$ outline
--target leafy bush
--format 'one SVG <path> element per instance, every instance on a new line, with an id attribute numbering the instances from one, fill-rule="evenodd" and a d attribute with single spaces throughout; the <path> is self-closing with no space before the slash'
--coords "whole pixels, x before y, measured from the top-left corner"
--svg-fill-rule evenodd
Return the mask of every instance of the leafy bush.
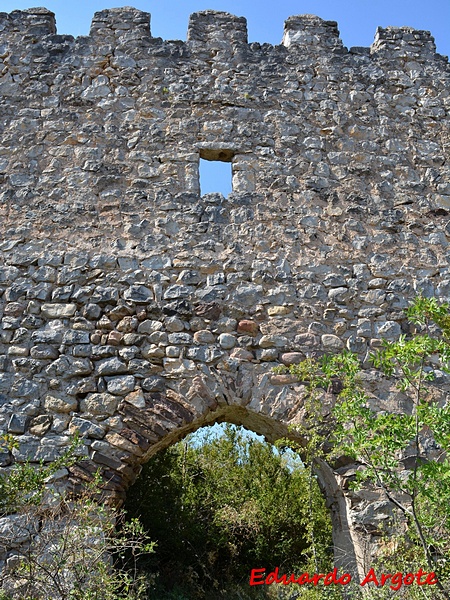
<path id="1" fill-rule="evenodd" d="M 403 535 L 399 525 L 397 537 L 391 535 L 382 563 L 399 572 L 400 562 L 406 563 L 408 573 L 422 567 L 438 575 L 438 583 L 432 591 L 433 598 L 450 598 L 450 458 L 450 404 L 445 394 L 440 391 L 436 379 L 450 372 L 450 305 L 431 298 L 417 297 L 406 313 L 415 330 L 410 337 L 403 335 L 395 342 L 384 341 L 382 348 L 371 356 L 372 365 L 378 370 L 380 378 L 387 378 L 407 396 L 412 410 L 405 412 L 374 411 L 369 392 L 361 375 L 362 367 L 357 355 L 347 352 L 312 360 L 290 367 L 289 371 L 305 382 L 309 390 L 308 405 L 310 421 L 304 432 L 310 439 L 309 449 L 312 461 L 317 456 L 323 457 L 333 443 L 335 455 L 347 455 L 363 467 L 356 473 L 355 488 L 367 482 L 383 491 L 408 526 Z M 325 427 L 321 417 L 320 402 L 323 390 L 331 390 L 337 379 L 342 387 L 333 413 L 334 426 L 332 430 Z M 412 589 L 400 592 L 402 597 L 415 598 L 416 591 Z M 384 592 L 374 592 L 373 597 L 384 597 Z M 427 595 L 422 587 L 416 594 Z"/>
<path id="2" fill-rule="evenodd" d="M 178 598 L 175 588 L 190 598 L 236 597 L 261 597 L 262 590 L 251 590 L 249 584 L 250 570 L 267 566 L 268 572 L 278 565 L 282 573 L 301 572 L 309 567 L 314 572 L 310 534 L 314 529 L 316 557 L 321 568 L 327 568 L 332 556 L 331 523 L 318 487 L 309 470 L 299 466 L 299 461 L 290 461 L 270 445 L 251 438 L 233 425 L 227 425 L 221 437 L 207 436 L 201 444 L 191 437 L 157 454 L 146 465 L 136 484 L 129 491 L 126 507 L 129 513 L 139 517 L 149 534 L 157 543 L 157 550 L 145 567 L 159 574 L 156 598 Z M 232 585 L 241 585 L 248 596 L 230 596 Z M 264 586 L 266 595 L 275 586 Z M 172 595 L 163 596 L 170 588 Z M 310 502 L 309 489 L 313 492 Z"/>
<path id="3" fill-rule="evenodd" d="M 154 544 L 149 543 L 142 527 L 136 518 L 117 527 L 118 521 L 123 521 L 123 513 L 97 501 L 102 486 L 99 472 L 80 497 L 72 498 L 68 495 L 61 496 L 51 491 L 47 485 L 49 478 L 60 468 L 69 466 L 75 459 L 74 452 L 78 443 L 76 439 L 70 449 L 59 459 L 48 465 L 17 464 L 5 475 L 0 475 L 0 516 L 4 517 L 1 538 L 1 546 L 14 548 L 1 575 L 0 584 L 0 600 L 11 600 L 138 600 L 145 597 L 146 583 L 145 578 L 129 567 L 135 566 L 135 559 L 139 554 L 152 552 Z M 14 446 L 14 439 L 4 437 L 4 443 Z M 128 556 L 128 565 L 122 561 L 123 556 Z M 116 568 L 120 559 L 121 569 Z"/>

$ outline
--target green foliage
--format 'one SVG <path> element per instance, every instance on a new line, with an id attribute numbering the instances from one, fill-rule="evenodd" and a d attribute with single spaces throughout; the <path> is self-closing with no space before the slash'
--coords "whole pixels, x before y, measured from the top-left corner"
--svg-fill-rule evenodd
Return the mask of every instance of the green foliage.
<path id="1" fill-rule="evenodd" d="M 99 471 L 78 498 L 73 498 L 68 494 L 58 494 L 47 486 L 48 478 L 60 469 L 71 465 L 76 459 L 75 453 L 80 441 L 74 439 L 68 450 L 59 458 L 48 465 L 41 464 L 36 467 L 28 463 L 14 465 L 8 474 L 0 476 L 0 516 L 11 515 L 11 541 L 6 540 L 4 528 L 2 535 L 2 543 L 15 549 L 14 559 L 2 573 L 0 583 L 0 600 L 49 600 L 54 597 L 63 600 L 139 600 L 144 598 L 148 582 L 144 576 L 137 573 L 136 562 L 138 556 L 153 552 L 154 543 L 150 543 L 140 523 L 135 518 L 125 522 L 123 512 L 98 501 L 102 481 Z M 3 438 L 4 445 L 15 447 L 15 439 Z M 16 535 L 21 539 L 18 545 Z"/>
<path id="2" fill-rule="evenodd" d="M 46 488 L 45 483 L 55 472 L 64 467 L 68 467 L 76 461 L 75 451 L 80 444 L 79 438 L 75 435 L 69 447 L 58 459 L 47 465 L 42 462 L 37 467 L 28 462 L 22 463 L 17 463 L 6 473 L 0 474 L 0 513 L 4 514 L 16 512 L 26 506 L 38 505 L 42 502 L 42 498 Z M 2 436 L 1 440 L 6 448 L 11 449 L 17 446 L 17 440 L 9 434 Z"/>
<path id="3" fill-rule="evenodd" d="M 322 568 L 328 569 L 331 557 L 331 523 L 315 479 L 311 481 L 309 470 L 290 462 L 270 445 L 248 437 L 235 427 L 227 424 L 223 437 L 208 437 L 201 445 L 188 439 L 156 455 L 146 466 L 137 483 L 130 491 L 127 500 L 127 510 L 140 518 L 152 539 L 157 540 L 157 550 L 147 568 L 159 572 L 159 587 L 154 598 L 176 598 L 176 589 L 166 596 L 167 590 L 174 587 L 191 598 L 230 597 L 232 585 L 242 585 L 247 594 L 262 594 L 248 588 L 250 569 L 263 566 L 270 570 L 277 566 L 286 573 L 308 569 L 313 572 L 311 548 L 308 532 L 313 527 L 315 534 L 317 560 Z"/>
<path id="4" fill-rule="evenodd" d="M 449 304 L 440 304 L 436 299 L 418 297 L 407 311 L 407 316 L 417 329 L 410 338 L 403 335 L 395 342 L 384 341 L 382 348 L 371 356 L 372 364 L 383 376 L 394 379 L 399 389 L 408 396 L 411 408 L 407 413 L 379 411 L 374 409 L 371 397 L 364 385 L 358 356 L 348 352 L 307 361 L 302 365 L 290 367 L 290 372 L 297 375 L 309 388 L 309 404 L 316 402 L 323 390 L 331 390 L 334 381 L 339 380 L 341 388 L 333 414 L 333 427 L 325 434 L 316 432 L 321 428 L 316 426 L 308 444 L 313 454 L 324 452 L 333 442 L 335 455 L 347 455 L 365 467 L 357 471 L 355 488 L 368 481 L 383 490 L 389 500 L 395 505 L 409 525 L 407 536 L 397 542 L 408 550 L 412 564 L 424 565 L 437 573 L 440 581 L 438 594 L 449 599 L 449 588 L 441 584 L 450 579 L 450 459 L 448 452 L 450 445 L 450 407 L 434 382 L 436 371 L 449 372 L 450 348 L 450 325 Z"/>

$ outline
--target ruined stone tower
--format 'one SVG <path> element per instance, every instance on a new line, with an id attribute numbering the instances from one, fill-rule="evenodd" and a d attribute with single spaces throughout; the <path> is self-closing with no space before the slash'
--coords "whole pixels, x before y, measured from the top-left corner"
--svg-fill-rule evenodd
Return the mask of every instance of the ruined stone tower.
<path id="1" fill-rule="evenodd" d="M 148 14 L 129 7 L 95 13 L 89 37 L 57 35 L 53 13 L 41 8 L 0 15 L 0 233 L 0 428 L 17 436 L 19 448 L 0 455 L 3 470 L 17 461 L 52 461 L 78 430 L 84 440 L 79 463 L 54 482 L 57 487 L 76 485 L 101 466 L 107 493 L 121 500 L 149 455 L 205 424 L 223 420 L 242 424 L 274 441 L 302 418 L 301 384 L 272 374 L 273 367 L 346 347 L 364 358 L 380 337 L 393 339 L 405 329 L 403 309 L 418 290 L 450 301 L 449 239 L 450 235 L 450 71 L 447 59 L 437 54 L 431 34 L 406 28 L 379 29 L 371 48 L 344 48 L 335 23 L 305 14 L 287 19 L 282 45 L 247 43 L 246 19 L 210 10 L 191 15 L 186 41 L 164 41 L 150 35 Z M 334 468 L 324 463 L 318 475 L 332 513 L 337 564 L 362 573 L 370 556 L 376 523 L 390 508 L 383 497 L 348 492 L 346 482 L 355 465 Z M 220 194 L 199 195 L 199 158 L 232 162 L 233 191 L 226 199 Z M 402 398 L 372 382 L 381 407 L 401 407 Z"/>

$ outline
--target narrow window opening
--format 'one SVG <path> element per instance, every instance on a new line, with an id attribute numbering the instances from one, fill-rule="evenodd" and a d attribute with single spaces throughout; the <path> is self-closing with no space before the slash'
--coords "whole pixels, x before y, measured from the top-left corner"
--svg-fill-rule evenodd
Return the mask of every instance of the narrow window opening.
<path id="1" fill-rule="evenodd" d="M 200 185 L 200 189 L 201 195 L 220 192 L 226 198 L 232 191 L 232 154 L 228 151 L 220 151 L 214 152 L 210 151 L 205 155 L 201 154 L 199 169 Z"/>

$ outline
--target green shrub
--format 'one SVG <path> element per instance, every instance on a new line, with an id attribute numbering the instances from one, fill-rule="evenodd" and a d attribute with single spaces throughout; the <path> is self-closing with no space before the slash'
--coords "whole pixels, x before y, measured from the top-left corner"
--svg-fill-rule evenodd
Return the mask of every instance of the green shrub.
<path id="1" fill-rule="evenodd" d="M 328 568 L 332 556 L 331 523 L 315 479 L 311 480 L 310 471 L 288 460 L 270 445 L 251 438 L 234 426 L 227 425 L 221 437 L 209 436 L 200 444 L 191 437 L 157 454 L 146 465 L 136 484 L 129 491 L 126 508 L 132 514 L 139 517 L 151 538 L 157 542 L 157 550 L 145 567 L 159 574 L 158 598 L 162 598 L 163 590 L 178 588 L 180 594 L 189 593 L 189 598 L 229 597 L 230 585 L 242 585 L 248 595 L 262 592 L 250 589 L 249 580 L 251 568 L 266 567 L 269 571 L 278 565 L 283 573 L 301 572 L 309 567 L 314 572 L 310 534 L 314 530 L 316 544 L 315 551 L 321 568 Z M 264 586 L 266 594 L 272 586 Z M 312 501 L 308 498 L 311 486 Z"/>
<path id="2" fill-rule="evenodd" d="M 149 543 L 142 527 L 136 519 L 122 523 L 120 528 L 116 527 L 119 521 L 123 521 L 123 512 L 95 501 L 101 490 L 101 480 L 99 472 L 91 483 L 87 485 L 83 494 L 76 498 L 52 492 L 47 485 L 48 478 L 60 468 L 69 466 L 76 460 L 74 452 L 78 444 L 76 439 L 68 451 L 58 460 L 48 465 L 15 464 L 6 475 L 0 475 L 0 516 L 10 520 L 11 526 L 10 540 L 5 538 L 5 528 L 2 535 L 2 546 L 15 548 L 0 576 L 0 600 L 139 600 L 145 598 L 147 583 L 143 575 L 137 576 L 136 569 L 124 568 L 122 557 L 128 557 L 128 567 L 134 567 L 138 555 L 152 552 L 154 544 Z M 9 446 L 14 445 L 14 440 L 9 437 L 2 441 Z M 116 568 L 120 558 L 121 568 Z"/>

